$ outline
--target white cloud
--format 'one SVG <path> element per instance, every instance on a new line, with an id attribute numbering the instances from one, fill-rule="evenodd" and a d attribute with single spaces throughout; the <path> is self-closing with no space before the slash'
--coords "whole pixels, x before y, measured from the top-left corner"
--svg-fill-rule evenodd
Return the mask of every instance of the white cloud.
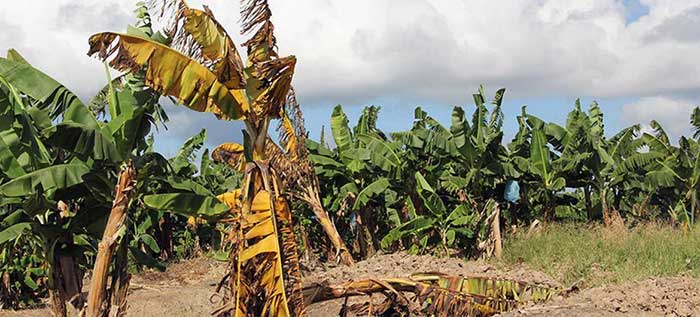
<path id="1" fill-rule="evenodd" d="M 667 97 L 665 96 L 643 97 L 636 102 L 624 105 L 622 108 L 621 119 L 627 123 L 640 123 L 644 125 L 647 130 L 643 132 L 649 132 L 648 123 L 652 120 L 657 120 L 674 139 L 682 134 L 688 134 L 690 127 L 689 122 L 692 111 L 696 105 L 687 100 Z"/>
<path id="2" fill-rule="evenodd" d="M 696 60 L 700 53 L 700 0 L 638 0 L 648 8 L 648 14 L 630 23 L 624 19 L 627 12 L 622 0 L 539 0 L 523 1 L 501 0 L 443 1 L 431 0 L 366 0 L 344 1 L 316 0 L 270 0 L 281 54 L 294 54 L 299 58 L 294 82 L 302 104 L 362 104 L 382 98 L 400 97 L 407 100 L 423 100 L 438 104 L 463 103 L 478 84 L 508 88 L 510 97 L 540 97 L 545 96 L 606 98 L 610 97 L 639 98 L 654 96 L 700 96 L 700 64 Z M 15 46 L 33 63 L 73 89 L 83 98 L 88 98 L 105 83 L 103 64 L 86 56 L 88 35 L 101 31 L 122 31 L 127 23 L 134 21 L 132 10 L 137 0 L 24 0 L 6 2 L 0 15 L 0 52 Z M 238 7 L 235 1 L 191 0 L 190 5 L 208 4 L 239 44 Z M 192 126 L 205 125 L 206 119 L 198 119 Z M 171 126 L 187 123 L 176 121 Z"/>
<path id="3" fill-rule="evenodd" d="M 281 50 L 299 55 L 299 70 L 296 77 L 298 90 L 307 101 L 362 101 L 388 95 L 411 95 L 444 103 L 462 102 L 465 95 L 480 83 L 508 87 L 511 96 L 592 96 L 596 98 L 681 93 L 700 89 L 699 67 L 694 58 L 700 51 L 700 41 L 689 40 L 687 33 L 697 28 L 686 29 L 695 22 L 693 17 L 700 1 L 647 1 L 650 14 L 629 25 L 625 19 L 625 9 L 620 0 L 563 1 L 499 1 L 485 0 L 464 2 L 448 1 L 397 0 L 380 2 L 368 0 L 342 1 L 307 0 L 301 6 L 295 1 L 273 1 Z"/>
<path id="4" fill-rule="evenodd" d="M 467 2 L 452 1 L 402 0 L 374 1 L 370 0 L 342 1 L 315 0 L 293 1 L 271 0 L 281 53 L 298 55 L 298 70 L 295 81 L 303 102 L 361 102 L 384 96 L 407 95 L 448 103 L 461 101 L 478 84 L 509 87 L 510 96 L 540 96 L 544 95 L 610 97 L 685 93 L 700 89 L 699 64 L 694 59 L 700 52 L 700 42 L 696 31 L 700 24 L 700 0 L 641 0 L 649 9 L 649 14 L 630 24 L 625 21 L 625 8 L 620 0 L 597 0 L 563 1 L 558 0 L 512 1 L 475 0 Z M 100 63 L 85 56 L 88 35 L 99 31 L 123 29 L 133 18 L 134 1 L 98 0 L 69 1 L 25 0 L 5 4 L 0 15 L 3 26 L 0 50 L 17 46 L 35 63 L 75 89 L 83 96 L 88 96 L 105 81 Z M 238 9 L 233 1 L 191 1 L 193 5 L 208 3 L 223 23 L 238 40 Z"/>
<path id="5" fill-rule="evenodd" d="M 15 48 L 33 64 L 72 89 L 83 99 L 88 99 L 106 83 L 106 76 L 102 63 L 87 56 L 89 35 L 103 30 L 120 31 L 126 28 L 127 23 L 134 21 L 133 14 L 134 5 L 130 2 L 114 0 L 83 0 L 79 1 L 59 0 L 28 0 L 3 3 L 3 8 L 0 12 L 0 21 L 0 55 L 10 48 Z M 10 30 L 3 27 L 3 22 L 13 26 Z"/>

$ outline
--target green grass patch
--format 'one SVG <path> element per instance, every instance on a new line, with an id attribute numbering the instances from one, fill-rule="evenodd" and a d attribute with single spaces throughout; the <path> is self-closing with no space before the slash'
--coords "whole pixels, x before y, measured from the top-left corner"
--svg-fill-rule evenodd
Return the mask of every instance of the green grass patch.
<path id="1" fill-rule="evenodd" d="M 506 237 L 503 260 L 508 266 L 523 262 L 533 269 L 542 271 L 559 280 L 567 286 L 579 281 L 581 288 L 653 277 L 671 276 L 685 273 L 694 276 L 700 276 L 700 225 L 688 231 L 655 224 L 644 225 L 630 229 L 606 229 L 599 226 L 590 226 L 578 224 L 551 224 L 540 231 L 529 236 L 523 233 Z"/>

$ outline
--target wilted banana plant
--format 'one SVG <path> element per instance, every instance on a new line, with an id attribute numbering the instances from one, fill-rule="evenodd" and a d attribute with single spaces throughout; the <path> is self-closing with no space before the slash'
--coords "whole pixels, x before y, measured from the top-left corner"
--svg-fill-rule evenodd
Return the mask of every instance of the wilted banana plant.
<path id="1" fill-rule="evenodd" d="M 335 249 L 338 260 L 345 265 L 352 265 L 354 262 L 351 254 L 337 230 L 334 223 L 323 205 L 321 199 L 319 179 L 313 162 L 310 158 L 310 152 L 306 145 L 308 133 L 305 128 L 302 113 L 292 87 L 285 106 L 285 117 L 281 120 L 277 130 L 280 136 L 280 142 L 286 151 L 277 151 L 273 159 L 283 175 L 282 179 L 285 187 L 294 197 L 306 203 L 310 208 Z"/>
<path id="2" fill-rule="evenodd" d="M 161 94 L 174 97 L 179 103 L 197 111 L 214 113 L 219 119 L 243 119 L 247 128 L 244 134 L 245 175 L 242 189 L 221 197 L 229 205 L 234 222 L 229 237 L 234 246 L 230 255 L 229 272 L 220 283 L 224 289 L 224 303 L 214 314 L 221 316 L 304 316 L 296 243 L 293 232 L 291 214 L 278 179 L 279 173 L 267 154 L 269 123 L 274 119 L 285 118 L 284 105 L 287 99 L 296 62 L 295 56 L 279 57 L 277 53 L 270 8 L 265 0 L 244 1 L 242 13 L 242 32 L 252 37 L 242 45 L 247 46 L 248 58 L 244 67 L 233 42 L 209 10 L 202 11 L 190 8 L 182 1 L 166 1 L 161 8 L 173 14 L 172 23 L 169 27 L 170 47 L 142 37 L 113 33 L 102 33 L 91 36 L 89 55 L 97 55 L 117 70 L 136 72 L 145 69 L 145 83 Z M 182 195 L 151 197 L 150 202 L 159 201 L 160 205 L 174 205 Z"/>
<path id="3" fill-rule="evenodd" d="M 397 315 L 434 316 L 490 316 L 512 310 L 526 303 L 544 303 L 562 291 L 549 285 L 534 284 L 513 280 L 474 276 L 451 276 L 439 273 L 416 273 L 409 277 L 393 278 L 379 278 L 347 282 L 339 285 L 317 284 L 306 286 L 303 291 L 306 303 L 309 304 L 334 299 L 356 296 L 369 296 L 369 302 L 348 306 L 344 303 L 343 312 L 351 311 L 357 314 L 372 316 L 393 314 Z M 385 299 L 380 303 L 373 303 L 371 294 L 382 293 Z M 413 293 L 415 298 L 410 298 L 403 293 Z"/>
<path id="4" fill-rule="evenodd" d="M 348 249 L 322 203 L 320 195 L 320 189 L 318 177 L 307 146 L 307 132 L 304 126 L 304 120 L 293 89 L 291 87 L 284 108 L 284 115 L 281 119 L 277 128 L 281 146 L 276 145 L 272 140 L 268 140 L 265 150 L 272 164 L 277 167 L 283 189 L 293 197 L 305 203 L 313 212 L 316 219 L 326 234 L 336 251 L 336 256 L 341 264 L 352 265 L 354 261 Z M 242 169 L 246 163 L 243 146 L 236 143 L 224 143 L 212 151 L 212 158 L 216 161 L 227 164 L 236 169 Z"/>

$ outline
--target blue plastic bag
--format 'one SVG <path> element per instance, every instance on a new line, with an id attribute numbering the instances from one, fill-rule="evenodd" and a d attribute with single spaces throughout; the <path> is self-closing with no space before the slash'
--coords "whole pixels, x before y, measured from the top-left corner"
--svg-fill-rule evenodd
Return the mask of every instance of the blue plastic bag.
<path id="1" fill-rule="evenodd" d="M 518 182 L 514 180 L 510 179 L 506 182 L 504 193 L 504 199 L 509 202 L 514 203 L 516 203 L 520 198 L 520 188 Z"/>

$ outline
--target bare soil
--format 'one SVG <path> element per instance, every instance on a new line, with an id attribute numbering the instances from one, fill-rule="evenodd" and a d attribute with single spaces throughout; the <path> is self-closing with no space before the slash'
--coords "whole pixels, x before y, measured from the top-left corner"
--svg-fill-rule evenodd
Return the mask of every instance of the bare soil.
<path id="1" fill-rule="evenodd" d="M 181 317 L 207 316 L 216 306 L 209 301 L 220 279 L 224 275 L 225 264 L 206 258 L 203 257 L 171 264 L 165 272 L 149 271 L 137 274 L 132 277 L 128 302 L 128 309 L 127 316 L 136 317 L 150 316 L 155 317 Z M 0 311 L 0 317 L 47 317 L 51 315 L 47 307 L 15 311 Z M 85 288 L 89 287 L 86 282 Z"/>
<path id="2" fill-rule="evenodd" d="M 682 276 L 667 278 L 658 278 L 582 290 L 564 297 L 560 296 L 546 304 L 527 307 L 508 313 L 503 316 L 700 316 L 700 279 Z M 167 272 L 144 272 L 134 276 L 130 291 L 128 316 L 152 316 L 156 317 L 191 316 L 207 316 L 216 307 L 211 301 L 216 285 L 224 272 L 224 264 L 207 258 L 199 258 L 169 265 Z M 359 262 L 353 267 L 315 267 L 305 271 L 304 283 L 316 283 L 327 282 L 332 284 L 374 277 L 406 277 L 415 272 L 441 272 L 453 275 L 478 275 L 513 279 L 534 283 L 564 287 L 555 280 L 543 273 L 532 270 L 524 265 L 505 268 L 481 261 L 466 261 L 454 258 L 437 258 L 429 256 L 413 256 L 403 253 L 376 256 L 368 260 Z M 312 304 L 308 309 L 309 316 L 338 316 L 342 304 L 341 300 Z M 49 311 L 46 307 L 16 311 L 0 311 L 0 317 L 42 317 L 49 316 Z M 358 301 L 367 299 L 353 299 Z"/>
<path id="3" fill-rule="evenodd" d="M 641 281 L 628 282 L 620 285 L 613 285 L 586 289 L 565 298 L 561 296 L 546 304 L 530 307 L 504 314 L 506 316 L 656 316 L 700 316 L 700 279 L 690 277 L 681 276 L 666 278 L 652 278 Z"/>

